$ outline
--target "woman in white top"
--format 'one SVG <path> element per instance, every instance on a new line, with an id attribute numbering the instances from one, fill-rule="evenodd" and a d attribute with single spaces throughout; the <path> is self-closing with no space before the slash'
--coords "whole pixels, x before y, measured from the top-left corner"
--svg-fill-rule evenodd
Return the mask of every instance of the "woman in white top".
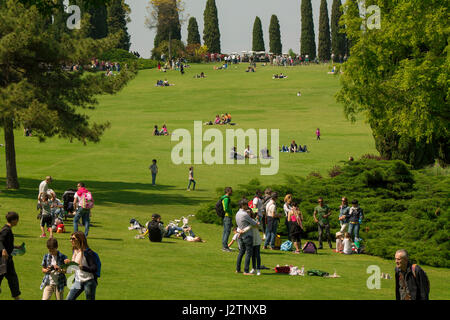
<path id="1" fill-rule="evenodd" d="M 352 254 L 352 243 L 350 235 L 348 232 L 346 232 L 344 237 L 343 244 L 344 250 L 343 248 L 343 253 L 346 254 Z"/>
<path id="2" fill-rule="evenodd" d="M 290 230 L 289 220 L 288 217 L 289 213 L 292 209 L 292 194 L 287 194 L 284 199 L 284 205 L 283 207 L 285 215 L 285 224 L 288 234 L 288 240 L 291 241 Z"/>
<path id="3" fill-rule="evenodd" d="M 67 297 L 67 300 L 76 300 L 79 295 L 85 290 L 86 300 L 95 300 L 95 296 L 97 284 L 97 280 L 96 276 L 97 268 L 93 254 L 93 251 L 89 249 L 86 238 L 83 232 L 78 231 L 73 233 L 70 238 L 72 246 L 73 252 L 72 260 L 64 260 L 66 264 L 72 261 L 78 264 L 78 268 L 75 272 L 75 281 Z"/>

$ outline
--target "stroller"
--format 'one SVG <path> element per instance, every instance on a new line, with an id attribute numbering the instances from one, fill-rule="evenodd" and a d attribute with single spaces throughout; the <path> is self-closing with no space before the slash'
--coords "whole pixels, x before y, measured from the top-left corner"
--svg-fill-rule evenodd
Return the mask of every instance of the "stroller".
<path id="1" fill-rule="evenodd" d="M 74 209 L 74 196 L 76 192 L 76 190 L 74 189 L 69 189 L 64 192 L 63 196 L 62 196 L 65 215 L 64 216 L 64 220 L 67 220 L 68 217 L 72 217 L 73 218 L 75 214 Z"/>

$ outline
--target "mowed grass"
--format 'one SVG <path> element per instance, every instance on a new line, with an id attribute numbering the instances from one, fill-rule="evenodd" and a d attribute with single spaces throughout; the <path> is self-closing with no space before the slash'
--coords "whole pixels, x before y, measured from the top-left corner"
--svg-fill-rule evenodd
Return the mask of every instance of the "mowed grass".
<path id="1" fill-rule="evenodd" d="M 26 242 L 27 254 L 14 258 L 24 299 L 41 299 L 42 293 L 39 289 L 42 278 L 40 263 L 46 248 L 46 240 L 40 238 L 36 207 L 38 184 L 47 175 L 52 175 L 55 181 L 51 186 L 61 199 L 63 191 L 76 185 L 77 181 L 84 181 L 93 194 L 97 205 L 92 211 L 92 225 L 88 240 L 90 245 L 102 258 L 102 273 L 97 291 L 97 299 L 368 299 L 395 299 L 394 280 L 382 280 L 380 290 L 368 290 L 366 283 L 369 276 L 366 272 L 368 265 L 378 265 L 382 272 L 394 273 L 394 262 L 364 255 L 344 256 L 325 249 L 315 256 L 262 250 L 262 264 L 268 267 L 289 264 L 338 273 L 342 278 L 293 277 L 275 274 L 273 270 L 264 270 L 260 277 L 246 277 L 234 274 L 237 252 L 227 253 L 220 251 L 222 230 L 220 226 L 203 224 L 193 218 L 190 222 L 196 234 L 205 239 L 207 243 L 189 243 L 176 238 L 164 239 L 163 243 L 151 243 L 147 240 L 134 240 L 136 232 L 127 230 L 131 217 L 145 224 L 154 212 L 161 214 L 166 225 L 172 219 L 194 213 L 202 204 L 217 199 L 216 189 L 246 183 L 254 177 L 266 185 L 284 183 L 286 175 L 304 176 L 315 170 L 326 176 L 329 169 L 352 156 L 356 159 L 363 154 L 376 152 L 370 129 L 362 118 L 353 125 L 345 119 L 342 109 L 335 101 L 334 96 L 339 87 L 339 78 L 327 74 L 328 66 L 315 66 L 288 68 L 258 66 L 256 73 L 245 73 L 245 64 L 215 71 L 212 65 L 192 65 L 183 76 L 176 72 L 160 73 L 156 70 L 143 71 L 121 92 L 114 96 L 100 96 L 97 110 L 87 112 L 95 122 L 111 121 L 111 128 L 106 131 L 100 143 L 87 145 L 56 138 L 40 143 L 34 138 L 25 138 L 21 130 L 16 131 L 17 166 L 21 186 L 20 190 L 5 190 L 5 171 L 4 154 L 0 163 L 2 173 L 0 198 L 2 216 L 12 209 L 20 214 L 20 224 L 14 229 L 17 244 Z M 171 137 L 154 137 L 151 133 L 155 123 L 160 127 L 165 123 L 170 131 L 183 127 L 193 132 L 193 121 L 214 120 L 214 115 L 230 112 L 236 127 L 218 127 L 224 134 L 226 129 L 280 129 L 280 144 L 288 144 L 292 140 L 309 147 L 308 154 L 280 154 L 279 172 L 272 176 L 260 176 L 260 165 L 194 165 L 197 191 L 186 192 L 189 165 L 174 165 L 171 160 L 171 150 L 179 142 L 171 142 Z M 431 281 L 431 299 L 449 299 L 449 270 L 424 267 Z M 71 256 L 69 233 L 56 235 L 62 252 Z M 151 177 L 148 167 L 154 157 L 158 162 L 159 171 L 156 188 L 151 186 Z M 156 80 L 166 78 L 176 86 L 155 88 Z M 10 294 L 5 279 L 0 299 L 10 299 Z M 272 80 L 272 73 L 287 73 L 288 79 Z M 319 126 L 323 135 L 320 142 L 316 141 L 315 130 Z M 194 79 L 193 75 L 206 72 L 207 79 Z M 65 226 L 69 232 L 73 230 L 71 219 Z M 224 149 L 224 157 L 228 156 L 230 150 Z M 302 97 L 295 95 L 300 90 Z"/>

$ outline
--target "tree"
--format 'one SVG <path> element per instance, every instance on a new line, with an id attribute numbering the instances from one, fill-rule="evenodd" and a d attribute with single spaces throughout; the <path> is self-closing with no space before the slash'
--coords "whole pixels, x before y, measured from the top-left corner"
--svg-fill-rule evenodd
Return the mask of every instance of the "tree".
<path id="1" fill-rule="evenodd" d="M 335 61 L 339 61 L 339 56 L 343 57 L 346 53 L 346 42 L 345 29 L 339 25 L 339 21 L 342 15 L 341 0 L 333 0 L 332 6 L 331 21 L 331 45 L 332 51 L 335 56 Z"/>
<path id="2" fill-rule="evenodd" d="M 253 33 L 252 50 L 257 52 L 260 51 L 265 51 L 265 46 L 264 42 L 262 26 L 261 19 L 257 16 L 255 19 L 253 27 Z"/>
<path id="3" fill-rule="evenodd" d="M 161 42 L 168 41 L 169 47 L 169 59 L 171 56 L 171 40 L 173 39 L 181 41 L 181 28 L 180 13 L 184 10 L 183 5 L 181 0 L 151 0 L 148 8 L 149 16 L 147 16 L 145 24 L 150 29 L 156 29 L 157 31 L 154 41 L 154 48 L 158 48 Z"/>
<path id="4" fill-rule="evenodd" d="M 39 11 L 36 5 L 25 5 L 17 0 L 6 0 L 0 7 L 0 60 L 0 125 L 4 130 L 6 166 L 6 188 L 19 188 L 16 164 L 14 138 L 14 129 L 21 127 L 32 129 L 34 135 L 43 141 L 48 137 L 58 136 L 72 140 L 77 139 L 83 142 L 98 142 L 104 130 L 109 127 L 109 123 L 92 123 L 87 115 L 82 112 L 83 109 L 93 109 L 97 101 L 96 95 L 104 93 L 113 94 L 119 90 L 134 76 L 135 72 L 125 67 L 120 74 L 114 77 L 106 77 L 96 73 L 83 71 L 73 72 L 65 70 L 66 64 L 88 65 L 93 56 L 97 56 L 113 47 L 119 39 L 116 34 L 97 41 L 86 37 L 89 31 L 89 15 L 84 16 L 80 30 L 74 30 L 70 33 L 60 33 L 60 38 L 55 36 L 55 29 L 61 25 L 51 23 L 51 14 L 57 14 L 59 9 L 55 7 Z"/>
<path id="5" fill-rule="evenodd" d="M 100 39 L 105 38 L 108 34 L 108 27 L 107 18 L 108 16 L 106 4 L 101 3 L 94 5 L 88 0 L 76 0 L 75 3 L 80 6 L 81 10 L 82 10 L 82 14 L 87 13 L 90 15 L 90 23 L 89 36 L 94 39 Z"/>
<path id="6" fill-rule="evenodd" d="M 450 64 L 448 39 L 450 34 L 448 23 L 448 7 L 441 1 L 422 2 L 418 1 L 400 0 L 393 3 L 379 0 L 371 2 L 377 4 L 383 13 L 380 30 L 361 30 L 361 20 L 359 16 L 344 14 L 341 20 L 346 26 L 346 32 L 352 43 L 349 60 L 344 65 L 344 72 L 341 76 L 342 87 L 337 96 L 337 100 L 344 104 L 345 115 L 354 122 L 357 115 L 363 113 L 371 127 L 377 148 L 381 155 L 388 159 L 401 159 L 417 168 L 434 163 L 436 158 L 443 166 L 450 162 L 450 136 L 449 129 L 450 115 L 449 100 Z"/>
<path id="7" fill-rule="evenodd" d="M 309 55 L 310 60 L 314 60 L 316 56 L 316 49 L 314 27 L 313 16 L 312 9 L 311 0 L 302 0 L 301 5 L 301 38 L 300 42 L 301 46 L 300 55 Z"/>
<path id="8" fill-rule="evenodd" d="M 346 0 L 343 6 L 344 12 L 346 17 L 345 21 L 341 19 L 341 25 L 345 27 L 346 33 L 346 48 L 345 53 L 347 56 L 350 55 L 350 50 L 354 40 L 353 37 L 355 37 L 354 32 L 346 32 L 349 30 L 360 30 L 363 21 L 360 15 L 359 8 L 357 0 Z"/>
<path id="9" fill-rule="evenodd" d="M 122 32 L 122 34 L 117 48 L 127 50 L 128 52 L 131 45 L 130 40 L 130 36 L 128 32 L 127 23 L 131 22 L 129 15 L 131 11 L 129 6 L 125 2 L 124 0 L 112 0 L 107 7 L 107 17 L 108 33 L 115 33 Z"/>
<path id="10" fill-rule="evenodd" d="M 272 15 L 271 18 L 269 28 L 269 43 L 270 49 L 269 49 L 271 53 L 278 55 L 282 54 L 282 48 L 281 37 L 279 21 L 276 15 Z"/>
<path id="11" fill-rule="evenodd" d="M 219 27 L 218 14 L 216 5 L 215 0 L 207 0 L 206 6 L 204 12 L 204 21 L 203 40 L 209 51 L 209 53 L 221 53 L 220 32 Z"/>
<path id="12" fill-rule="evenodd" d="M 188 45 L 197 44 L 201 44 L 201 40 L 198 28 L 198 24 L 196 19 L 195 17 L 191 17 L 189 20 L 188 25 L 188 36 L 187 43 Z"/>
<path id="13" fill-rule="evenodd" d="M 320 61 L 329 61 L 331 56 L 331 47 L 330 30 L 328 12 L 327 0 L 321 0 L 320 10 L 319 23 L 319 37 L 318 56 Z"/>

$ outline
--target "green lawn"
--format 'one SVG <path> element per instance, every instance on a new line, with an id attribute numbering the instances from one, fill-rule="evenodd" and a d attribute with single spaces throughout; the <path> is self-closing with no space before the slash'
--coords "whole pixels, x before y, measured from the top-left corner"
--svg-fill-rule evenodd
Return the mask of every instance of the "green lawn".
<path id="1" fill-rule="evenodd" d="M 24 138 L 22 129 L 16 131 L 17 166 L 21 186 L 20 190 L 5 190 L 5 171 L 4 154 L 0 162 L 1 184 L 0 202 L 2 215 L 13 209 L 20 214 L 20 222 L 15 231 L 17 244 L 25 242 L 28 250 L 26 255 L 14 258 L 24 299 L 41 299 L 42 293 L 39 288 L 42 277 L 40 262 L 46 250 L 45 240 L 39 238 L 40 232 L 37 219 L 36 202 L 38 186 L 46 175 L 54 176 L 52 187 L 60 198 L 65 190 L 82 180 L 92 192 L 96 202 L 92 217 L 93 224 L 88 240 L 91 247 L 99 254 L 102 261 L 102 274 L 97 292 L 97 299 L 395 299 L 394 280 L 382 280 L 380 290 L 369 290 L 366 285 L 368 265 L 379 265 L 382 272 L 394 273 L 394 262 L 364 255 L 344 256 L 325 249 L 319 255 L 295 254 L 276 251 L 262 251 L 262 264 L 272 268 L 279 264 L 305 265 L 305 269 L 320 269 L 333 273 L 335 269 L 342 278 L 328 279 L 309 277 L 293 277 L 275 274 L 272 270 L 264 270 L 260 277 L 245 277 L 234 273 L 237 252 L 227 253 L 220 251 L 222 227 L 191 221 L 194 230 L 207 243 L 188 243 L 176 238 L 166 239 L 160 244 L 134 239 L 136 232 L 127 229 L 131 217 L 145 223 L 153 213 L 161 213 L 164 223 L 183 215 L 194 214 L 201 205 L 216 198 L 216 189 L 246 183 L 254 177 L 266 185 L 283 183 L 287 175 L 306 175 L 315 170 L 325 175 L 332 166 L 352 156 L 356 159 L 363 154 L 376 152 L 369 126 L 361 119 L 353 125 L 344 118 L 342 107 L 335 102 L 334 95 L 340 86 L 338 78 L 327 74 L 327 65 L 289 68 L 258 67 L 256 73 L 244 73 L 247 64 L 225 70 L 213 70 L 213 65 L 194 65 L 182 76 L 175 70 L 164 74 L 154 70 L 142 71 L 119 95 L 99 97 L 100 103 L 96 111 L 88 113 L 95 122 L 110 121 L 111 126 L 100 143 L 86 145 L 55 138 L 39 143 L 36 138 Z M 171 150 L 178 142 L 171 142 L 170 137 L 155 137 L 151 135 L 153 125 L 166 123 L 170 132 L 178 128 L 193 130 L 193 120 L 206 121 L 228 111 L 237 125 L 233 128 L 280 129 L 280 144 L 288 144 L 292 140 L 308 146 L 308 154 L 281 154 L 278 175 L 260 176 L 260 165 L 195 165 L 196 192 L 186 192 L 189 165 L 174 165 L 171 161 Z M 449 270 L 424 266 L 431 283 L 431 299 L 449 299 Z M 157 187 L 152 187 L 148 167 L 154 157 L 158 160 Z M 70 255 L 69 233 L 56 235 L 63 253 Z M 156 79 L 167 79 L 176 86 L 155 88 Z M 0 299 L 10 299 L 10 294 L 5 279 Z M 272 80 L 272 73 L 287 73 L 288 79 Z M 320 142 L 316 141 L 315 130 L 319 126 L 323 135 Z M 193 79 L 202 71 L 206 73 L 207 79 Z M 70 220 L 65 226 L 70 232 L 73 226 Z M 238 290 L 247 281 L 246 290 Z M 300 90 L 302 97 L 295 95 Z M 223 150 L 227 157 L 229 150 Z"/>

